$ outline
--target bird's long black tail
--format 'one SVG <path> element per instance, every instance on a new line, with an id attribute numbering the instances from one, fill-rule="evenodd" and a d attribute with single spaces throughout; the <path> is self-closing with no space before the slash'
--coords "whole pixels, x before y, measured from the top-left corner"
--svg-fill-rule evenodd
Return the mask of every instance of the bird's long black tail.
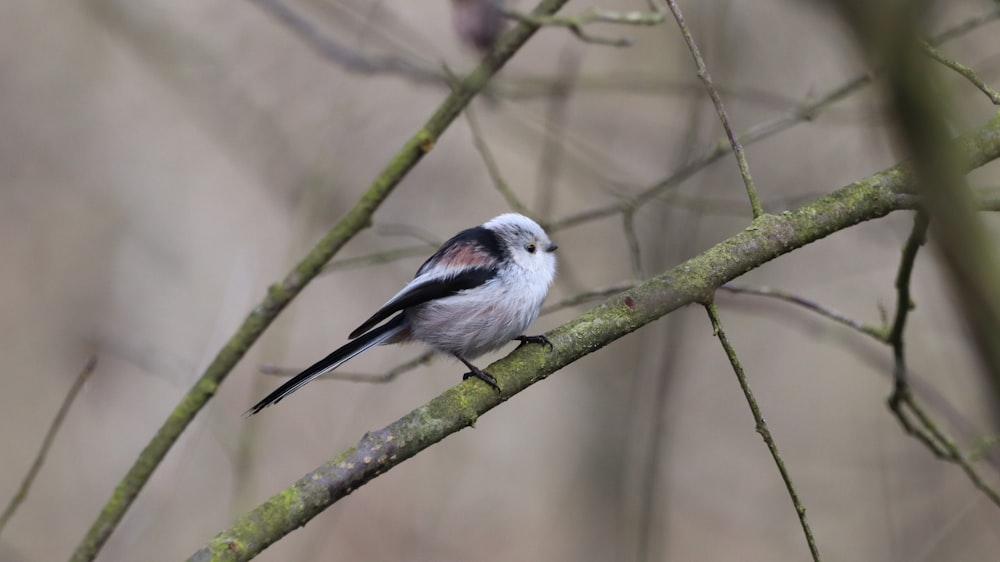
<path id="1" fill-rule="evenodd" d="M 347 361 L 371 347 L 382 343 L 406 329 L 406 320 L 405 313 L 401 313 L 385 324 L 374 329 L 360 336 L 334 351 L 282 385 L 248 410 L 244 415 L 252 415 L 279 401 L 321 375 L 338 367 Z"/>

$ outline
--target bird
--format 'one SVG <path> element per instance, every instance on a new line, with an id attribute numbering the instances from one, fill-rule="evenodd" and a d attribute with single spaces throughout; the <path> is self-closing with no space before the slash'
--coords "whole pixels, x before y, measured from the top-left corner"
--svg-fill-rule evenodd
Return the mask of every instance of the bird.
<path id="1" fill-rule="evenodd" d="M 552 350 L 552 343 L 543 335 L 528 336 L 524 333 L 537 317 L 556 272 L 556 244 L 552 243 L 543 228 L 530 218 L 518 213 L 504 213 L 480 225 L 463 230 L 448 240 L 418 268 L 415 277 L 348 336 L 351 341 L 327 355 L 285 383 L 247 410 L 246 415 L 253 415 L 278 402 L 316 378 L 332 370 L 374 346 L 416 341 L 458 359 L 470 370 L 462 378 L 476 377 L 500 392 L 500 386 L 492 375 L 473 365 L 471 361 L 512 341 L 520 341 L 518 348 L 530 343 L 544 345 Z"/>

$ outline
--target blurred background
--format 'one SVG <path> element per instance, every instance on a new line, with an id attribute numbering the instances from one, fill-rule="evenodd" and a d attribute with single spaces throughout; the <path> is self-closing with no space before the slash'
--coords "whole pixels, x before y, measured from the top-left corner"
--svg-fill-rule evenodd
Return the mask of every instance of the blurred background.
<path id="1" fill-rule="evenodd" d="M 0 503 L 15 494 L 61 401 L 89 355 L 99 364 L 74 404 L 32 491 L 0 536 L 0 561 L 59 561 L 70 554 L 139 452 L 253 306 L 349 207 L 448 93 L 440 77 L 473 69 L 480 55 L 456 34 L 449 1 L 387 0 L 126 1 L 32 2 L 0 2 L 0 324 L 4 353 L 0 414 Z M 567 367 L 451 437 L 367 485 L 264 552 L 259 560 L 804 560 L 809 554 L 788 495 L 702 308 L 690 306 Z M 412 256 L 375 265 L 367 257 L 316 279 L 270 327 L 171 451 L 105 547 L 99 560 L 183 560 L 243 513 L 344 449 L 460 381 L 461 366 L 442 357 L 385 385 L 322 380 L 248 421 L 241 412 L 283 381 L 259 366 L 304 367 L 343 342 L 347 333 L 405 283 L 437 242 L 511 208 L 492 181 L 466 118 L 457 121 L 335 261 L 403 248 Z M 891 389 L 891 351 L 871 339 L 786 304 L 721 293 L 720 312 L 800 494 L 825 560 L 987 560 L 1000 551 L 1000 512 L 961 472 L 906 435 L 884 404 Z M 634 41 L 629 49 L 583 43 L 564 29 L 542 29 L 472 106 L 481 138 L 516 197 L 540 219 L 555 222 L 639 193 L 714 150 L 723 133 L 672 18 L 661 27 L 588 26 L 596 36 Z M 680 2 L 738 132 L 782 119 L 869 72 L 848 30 L 820 4 L 784 0 Z M 633 213 L 634 238 L 619 215 L 553 230 L 561 271 L 548 302 L 654 275 L 746 227 L 751 215 L 735 161 L 729 153 Z M 767 211 L 785 210 L 898 162 L 876 88 L 869 85 L 747 148 L 750 167 Z M 740 283 L 784 288 L 874 325 L 895 306 L 895 269 L 913 217 L 900 213 L 839 233 L 749 273 Z M 991 431 L 981 374 L 932 249 L 918 257 L 906 344 L 917 397 L 965 449 Z M 1000 77 L 1000 23 L 995 1 L 938 2 L 930 28 L 934 34 L 980 16 L 981 23 L 940 47 L 996 86 Z M 979 125 L 995 111 L 986 98 L 953 72 L 940 70 L 953 95 L 951 120 L 957 132 Z M 344 372 L 377 375 L 421 353 L 420 348 L 391 347 L 355 359 Z M 283 12 L 350 55 L 338 63 L 308 45 Z M 646 10 L 646 2 L 569 2 L 567 15 L 593 7 Z M 549 330 L 593 305 L 586 304 L 541 317 L 534 331 Z M 975 186 L 997 186 L 1000 169 L 995 163 L 969 176 Z M 981 461 L 983 477 L 997 484 L 996 466 Z"/>

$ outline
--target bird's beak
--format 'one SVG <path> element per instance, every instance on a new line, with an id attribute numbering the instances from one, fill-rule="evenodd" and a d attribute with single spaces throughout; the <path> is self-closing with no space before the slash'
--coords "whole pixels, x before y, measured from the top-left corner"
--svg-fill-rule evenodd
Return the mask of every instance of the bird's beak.
<path id="1" fill-rule="evenodd" d="M 550 244 L 546 249 L 547 250 L 545 251 L 550 253 L 555 251 L 556 249 L 557 251 L 558 246 L 554 244 Z"/>

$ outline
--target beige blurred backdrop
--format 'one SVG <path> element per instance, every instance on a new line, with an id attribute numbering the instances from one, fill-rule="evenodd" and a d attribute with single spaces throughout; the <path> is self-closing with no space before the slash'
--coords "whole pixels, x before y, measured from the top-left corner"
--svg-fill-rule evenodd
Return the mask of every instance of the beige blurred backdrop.
<path id="1" fill-rule="evenodd" d="M 445 96 L 445 88 L 392 74 L 361 75 L 325 60 L 252 2 L 116 0 L 48 1 L 10 0 L 0 3 L 0 324 L 3 354 L 0 400 L 0 503 L 13 495 L 73 378 L 91 353 L 100 363 L 70 413 L 29 496 L 0 537 L 0 561 L 58 561 L 68 556 L 143 446 L 253 306 L 346 210 Z M 380 477 L 264 552 L 259 560 L 805 560 L 809 555 L 794 510 L 703 310 L 691 306 L 577 362 L 499 407 L 465 430 Z M 890 390 L 891 351 L 856 333 L 780 304 L 721 294 L 720 312 L 800 493 L 825 560 L 988 560 L 1000 553 L 1000 513 L 960 472 L 905 435 L 884 404 Z M 347 333 L 411 277 L 421 257 L 323 275 L 310 285 L 255 345 L 160 466 L 100 555 L 105 560 L 183 560 L 243 513 L 329 458 L 461 380 L 461 366 L 443 358 L 384 385 L 321 380 L 248 421 L 240 413 L 282 381 L 257 371 L 262 363 L 301 368 L 342 343 Z M 473 107 L 506 181 L 528 207 L 552 220 L 636 193 L 712 149 L 722 132 L 673 22 L 654 28 L 594 27 L 594 33 L 636 41 L 629 50 L 583 44 L 563 29 L 542 30 Z M 832 13 L 798 1 L 681 2 L 738 131 L 781 116 L 866 71 L 850 36 Z M 642 271 L 634 271 L 620 216 L 556 232 L 561 271 L 549 301 L 663 271 L 747 226 L 750 213 L 734 161 L 730 155 L 683 183 L 675 200 L 651 202 L 635 215 Z M 780 135 L 747 147 L 750 166 L 766 207 L 775 213 L 897 162 L 875 89 L 868 88 Z M 509 209 L 491 181 L 461 117 L 337 259 L 438 240 Z M 870 323 L 895 305 L 893 280 L 912 217 L 902 213 L 837 234 L 749 273 L 742 282 L 792 290 Z M 906 335 L 918 396 L 965 447 L 990 431 L 979 372 L 931 250 L 919 256 L 913 287 L 917 307 Z M 287 0 L 318 29 L 365 57 L 393 55 L 434 71 L 468 72 L 477 59 L 454 35 L 446 1 Z M 1000 75 L 1000 23 L 992 23 L 945 45 L 943 52 L 973 67 L 995 86 Z M 986 98 L 952 73 L 943 73 L 955 93 L 955 130 L 975 126 L 993 112 Z M 414 348 L 381 348 L 349 364 L 346 371 L 378 374 L 420 353 Z M 993 8 L 993 1 L 942 2 L 931 26 L 936 31 Z M 645 9 L 639 2 L 569 2 L 567 14 L 590 8 Z M 589 305 L 541 318 L 539 333 L 571 318 Z M 1000 168 L 993 164 L 971 176 L 975 185 L 997 185 Z M 998 482 L 995 466 L 979 464 L 988 481 Z"/>

